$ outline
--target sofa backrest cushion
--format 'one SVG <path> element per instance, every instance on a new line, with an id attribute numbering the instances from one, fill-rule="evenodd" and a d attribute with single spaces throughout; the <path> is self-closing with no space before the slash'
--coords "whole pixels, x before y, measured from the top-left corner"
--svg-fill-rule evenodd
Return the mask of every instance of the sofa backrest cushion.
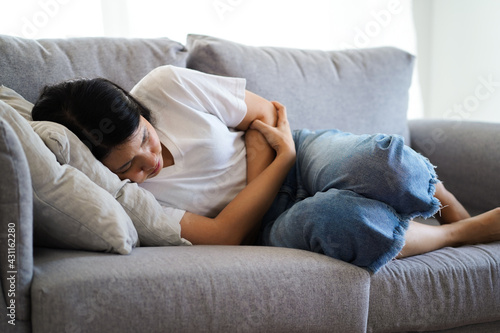
<path id="1" fill-rule="evenodd" d="M 103 38 L 98 37 L 90 38 L 80 38 L 36 40 L 5 36 L 0 35 L 0 84 L 13 89 L 29 101 L 34 103 L 43 87 L 48 84 L 54 84 L 69 79 L 80 77 L 92 78 L 97 77 L 104 77 L 129 90 L 144 76 L 153 69 L 159 66 L 169 64 L 184 67 L 187 54 L 183 45 L 167 38 L 143 39 Z"/>
<path id="2" fill-rule="evenodd" d="M 303 50 L 272 47 L 253 47 L 212 37 L 196 35 L 188 35 L 187 46 L 189 52 L 187 67 L 209 73 L 228 76 L 243 77 L 247 79 L 247 89 L 270 100 L 277 100 L 286 106 L 292 128 L 326 129 L 335 128 L 354 133 L 378 133 L 399 134 L 409 138 L 407 123 L 408 91 L 411 83 L 414 61 L 414 56 L 402 50 L 387 47 L 381 48 L 338 51 Z"/>
<path id="3" fill-rule="evenodd" d="M 28 320 L 30 319 L 30 287 L 33 274 L 32 209 L 32 201 L 31 180 L 27 161 L 20 142 L 14 131 L 6 120 L 0 119 L 0 245 L 0 275 L 5 303 L 2 308 L 7 310 L 8 317 L 3 316 L 2 321 Z M 4 300 L 0 300 L 1 305 Z"/>

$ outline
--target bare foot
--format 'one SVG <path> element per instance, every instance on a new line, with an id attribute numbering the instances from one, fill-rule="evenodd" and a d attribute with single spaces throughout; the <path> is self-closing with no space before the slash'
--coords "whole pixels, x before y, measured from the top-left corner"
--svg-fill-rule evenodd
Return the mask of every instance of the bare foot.
<path id="1" fill-rule="evenodd" d="M 442 183 L 437 183 L 435 197 L 440 200 L 442 207 L 435 217 L 439 222 L 441 224 L 447 224 L 457 222 L 471 217 L 469 214 L 460 202 L 456 199 L 454 195 L 446 189 Z"/>
<path id="2" fill-rule="evenodd" d="M 453 246 L 471 245 L 481 243 L 487 243 L 495 241 L 500 241 L 500 207 L 479 215 L 451 223 L 439 226 L 423 224 L 411 221 L 405 237 L 406 241 L 404 247 L 396 258 L 402 258 L 420 254 L 436 250 L 444 247 Z"/>

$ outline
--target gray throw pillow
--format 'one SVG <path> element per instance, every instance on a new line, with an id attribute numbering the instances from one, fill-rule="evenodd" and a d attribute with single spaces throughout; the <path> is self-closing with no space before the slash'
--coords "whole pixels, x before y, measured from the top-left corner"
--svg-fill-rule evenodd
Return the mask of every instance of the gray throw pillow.
<path id="1" fill-rule="evenodd" d="M 186 67 L 213 74 L 247 78 L 247 89 L 270 100 L 277 100 L 286 106 L 292 128 L 326 129 L 335 128 L 354 133 L 378 133 L 399 134 L 409 138 L 409 131 L 407 125 L 408 93 L 411 82 L 414 60 L 414 56 L 404 51 L 392 47 L 336 51 L 307 50 L 272 47 L 255 47 L 207 36 L 189 35 L 187 41 L 189 53 Z"/>
<path id="2" fill-rule="evenodd" d="M 2 100 L 0 90 L 0 117 L 10 125 L 20 140 L 30 169 L 33 200 L 34 245 L 42 246 L 111 252 L 123 254 L 128 254 L 138 242 L 138 235 L 130 218 L 120 205 L 108 192 L 96 185 L 84 174 L 70 165 L 60 165 L 57 161 L 55 156 L 45 145 L 39 136 L 35 133 L 27 120 L 20 116 L 16 110 Z"/>
<path id="3" fill-rule="evenodd" d="M 109 200 L 114 198 L 128 214 L 137 231 L 141 246 L 191 245 L 190 242 L 180 237 L 180 224 L 169 224 L 166 213 L 150 192 L 127 180 L 123 181 L 94 157 L 89 149 L 76 135 L 60 124 L 46 121 L 30 121 L 31 126 L 54 155 L 60 164 L 71 166 L 84 173 L 90 179 L 86 191 L 91 192 L 97 188 L 100 193 L 102 188 L 110 194 Z M 23 97 L 7 87 L 0 86 L 0 98 L 15 106 L 17 111 L 30 120 L 32 104 L 23 99 Z"/>
<path id="4" fill-rule="evenodd" d="M 95 183 L 107 191 L 120 203 L 132 220 L 139 236 L 140 244 L 146 246 L 191 245 L 191 243 L 180 236 L 180 223 L 170 224 L 165 212 L 161 206 L 150 192 L 127 180 L 122 180 L 94 157 L 86 145 L 73 133 L 65 127 L 59 124 L 51 122 L 35 122 L 34 129 L 53 153 L 61 164 L 67 164 L 73 166 L 84 173 Z"/>

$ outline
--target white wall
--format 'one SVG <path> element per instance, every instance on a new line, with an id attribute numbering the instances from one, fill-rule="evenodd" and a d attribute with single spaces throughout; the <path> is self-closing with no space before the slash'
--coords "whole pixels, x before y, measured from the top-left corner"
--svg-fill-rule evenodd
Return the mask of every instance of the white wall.
<path id="1" fill-rule="evenodd" d="M 354 47 L 359 48 L 391 45 L 416 54 L 416 40 L 413 20 L 411 0 L 313 0 L 301 1 L 279 0 L 21 0 L 0 0 L 0 33 L 32 38 L 96 36 L 145 37 L 168 37 L 184 44 L 187 33 L 197 33 L 215 36 L 246 44 L 328 50 Z M 422 115 L 420 94 L 418 85 L 412 85 L 409 116 L 414 118 Z"/>
<path id="2" fill-rule="evenodd" d="M 4 34 L 18 36 L 28 38 L 55 38 L 81 36 L 97 36 L 103 34 L 103 19 L 101 11 L 101 0 L 96 0 L 0 0 L 0 34 Z"/>
<path id="3" fill-rule="evenodd" d="M 482 0 L 414 0 L 415 23 L 417 29 L 420 78 L 424 108 L 426 117 L 452 119 L 500 122 L 500 1 Z"/>
<path id="4" fill-rule="evenodd" d="M 371 47 L 383 45 L 393 45 L 412 52 L 416 50 L 412 13 L 411 0 L 315 0 L 301 1 L 279 0 L 27 0 L 20 1 L 9 0 L 0 0 L 0 33 L 30 38 L 48 38 L 96 36 L 143 37 L 167 37 L 184 43 L 187 32 L 211 35 L 253 45 L 265 45 L 319 49 L 330 49 L 350 47 Z"/>

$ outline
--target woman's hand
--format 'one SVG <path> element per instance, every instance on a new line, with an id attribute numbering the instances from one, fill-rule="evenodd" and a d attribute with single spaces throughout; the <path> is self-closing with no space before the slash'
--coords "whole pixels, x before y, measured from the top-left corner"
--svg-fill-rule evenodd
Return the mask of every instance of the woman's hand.
<path id="1" fill-rule="evenodd" d="M 290 126 L 287 117 L 285 106 L 277 102 L 272 102 L 276 109 L 278 118 L 276 127 L 270 126 L 257 119 L 250 124 L 250 128 L 259 131 L 265 138 L 269 144 L 276 152 L 277 156 L 284 156 L 295 159 L 295 146 L 291 132 Z"/>
<path id="2" fill-rule="evenodd" d="M 259 228 L 261 219 L 270 207 L 295 160 L 295 146 L 286 114 L 285 106 L 273 101 L 278 116 L 277 127 L 270 126 L 259 120 L 254 120 L 249 128 L 259 131 L 265 138 L 276 152 L 276 158 L 260 173 L 214 218 L 209 218 L 186 212 L 181 221 L 181 236 L 196 244 L 205 244 L 234 245 L 254 239 L 255 233 Z"/>

